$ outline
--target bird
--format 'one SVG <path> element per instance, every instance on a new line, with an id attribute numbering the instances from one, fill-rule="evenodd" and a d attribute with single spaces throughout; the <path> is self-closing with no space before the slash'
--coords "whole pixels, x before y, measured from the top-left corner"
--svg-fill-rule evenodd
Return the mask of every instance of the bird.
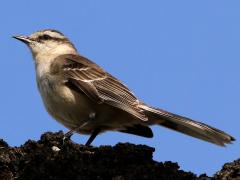
<path id="1" fill-rule="evenodd" d="M 69 129 L 65 137 L 70 137 L 74 133 L 90 135 L 85 145 L 90 146 L 94 139 L 101 133 L 108 131 L 116 131 L 149 138 L 153 138 L 153 133 L 150 126 L 155 125 L 159 125 L 196 138 L 221 146 L 232 143 L 235 139 L 230 135 L 218 129 L 192 119 L 172 113 L 162 109 L 150 106 L 138 99 L 128 87 L 119 80 L 92 61 L 78 53 L 74 45 L 64 34 L 57 30 L 49 29 L 46 29 L 35 32 L 29 36 L 21 35 L 14 36 L 12 37 L 23 42 L 28 46 L 32 54 L 36 72 L 36 79 L 38 88 L 47 112 L 55 119 Z"/>

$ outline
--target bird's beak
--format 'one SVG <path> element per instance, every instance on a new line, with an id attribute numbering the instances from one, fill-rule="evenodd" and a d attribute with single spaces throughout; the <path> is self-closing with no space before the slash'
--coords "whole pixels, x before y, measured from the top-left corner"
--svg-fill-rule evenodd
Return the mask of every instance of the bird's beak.
<path id="1" fill-rule="evenodd" d="M 19 35 L 17 36 L 11 36 L 14 38 L 25 43 L 26 44 L 28 44 L 33 41 L 29 38 L 31 37 Z"/>

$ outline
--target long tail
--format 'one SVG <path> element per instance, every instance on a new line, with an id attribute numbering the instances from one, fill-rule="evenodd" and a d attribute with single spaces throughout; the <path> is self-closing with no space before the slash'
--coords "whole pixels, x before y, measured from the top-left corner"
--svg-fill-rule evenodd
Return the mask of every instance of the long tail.
<path id="1" fill-rule="evenodd" d="M 143 104 L 141 108 L 148 117 L 151 125 L 158 124 L 160 125 L 171 129 L 191 136 L 220 146 L 225 146 L 225 144 L 231 144 L 231 142 L 235 140 L 233 137 L 222 131 L 210 126 L 203 123 L 192 120 L 188 118 L 177 115 L 160 109 L 154 108 L 148 106 Z"/>

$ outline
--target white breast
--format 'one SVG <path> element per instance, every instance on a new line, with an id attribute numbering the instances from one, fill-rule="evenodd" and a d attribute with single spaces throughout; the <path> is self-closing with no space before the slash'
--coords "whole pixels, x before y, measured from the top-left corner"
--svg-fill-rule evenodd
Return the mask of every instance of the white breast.
<path id="1" fill-rule="evenodd" d="M 70 129 L 74 129 L 74 128 L 78 127 L 88 119 L 90 113 L 95 111 L 91 109 L 92 105 L 90 100 L 84 96 L 73 91 L 66 86 L 65 86 L 63 82 L 59 79 L 53 75 L 51 76 L 47 73 L 45 73 L 49 70 L 46 67 L 37 69 L 37 74 L 38 87 L 43 100 L 45 106 L 49 114 L 55 118 L 58 121 Z"/>

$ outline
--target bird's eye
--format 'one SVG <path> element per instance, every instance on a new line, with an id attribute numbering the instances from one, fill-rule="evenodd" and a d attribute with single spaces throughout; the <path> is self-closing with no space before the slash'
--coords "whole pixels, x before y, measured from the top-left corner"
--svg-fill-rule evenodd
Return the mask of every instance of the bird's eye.
<path id="1" fill-rule="evenodd" d="M 45 35 L 40 36 L 39 38 L 42 40 L 47 40 L 51 39 L 51 36 L 45 34 Z"/>

